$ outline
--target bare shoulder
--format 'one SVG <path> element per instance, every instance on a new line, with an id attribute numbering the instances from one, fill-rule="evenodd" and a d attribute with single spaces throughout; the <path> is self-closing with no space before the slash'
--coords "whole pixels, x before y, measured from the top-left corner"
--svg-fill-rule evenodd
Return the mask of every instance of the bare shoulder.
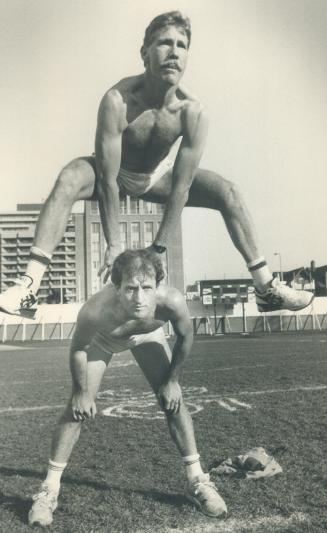
<path id="1" fill-rule="evenodd" d="M 103 316 L 105 310 L 110 309 L 110 304 L 114 299 L 113 292 L 109 284 L 100 291 L 92 296 L 82 307 L 79 312 L 78 317 L 78 321 L 85 323 L 96 324 L 100 322 Z"/>
<path id="2" fill-rule="evenodd" d="M 206 131 L 208 126 L 209 118 L 208 114 L 204 106 L 197 97 L 184 88 L 180 87 L 178 90 L 179 93 L 178 96 L 183 102 L 181 115 L 182 133 L 187 138 L 192 138 L 199 127 L 201 128 L 201 131 Z"/>
<path id="3" fill-rule="evenodd" d="M 169 318 L 173 318 L 179 316 L 183 316 L 188 317 L 189 315 L 187 306 L 185 300 L 183 296 L 179 290 L 173 287 L 161 286 L 157 292 L 157 305 L 166 312 L 169 316 Z"/>
<path id="4" fill-rule="evenodd" d="M 119 95 L 125 102 L 129 98 L 130 94 L 134 93 L 141 84 L 142 86 L 143 78 L 143 74 L 127 77 L 122 79 L 117 83 L 109 89 L 105 93 L 104 97 L 114 97 Z"/>

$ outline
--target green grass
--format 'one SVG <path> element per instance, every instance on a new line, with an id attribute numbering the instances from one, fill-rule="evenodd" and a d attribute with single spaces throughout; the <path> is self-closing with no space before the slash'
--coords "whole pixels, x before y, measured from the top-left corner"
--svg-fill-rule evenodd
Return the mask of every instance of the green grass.
<path id="1" fill-rule="evenodd" d="M 207 469 L 214 460 L 246 452 L 252 446 L 262 446 L 282 465 L 283 473 L 273 478 L 254 481 L 227 477 L 215 480 L 228 507 L 229 515 L 225 521 L 206 518 L 185 499 L 185 481 L 180 459 L 168 436 L 165 421 L 157 418 L 157 407 L 148 394 L 149 388 L 130 355 L 125 353 L 115 357 L 104 378 L 102 391 L 110 390 L 114 396 L 107 395 L 98 402 L 98 411 L 116 406 L 116 417 L 98 416 L 84 425 L 81 437 L 63 477 L 60 501 L 51 530 L 60 533 L 148 532 L 167 533 L 230 533 L 325 532 L 327 528 L 327 509 L 326 499 L 327 473 L 325 453 L 327 397 L 326 358 L 327 336 L 323 333 L 307 333 L 241 337 L 197 338 L 182 378 L 186 401 L 203 409 L 193 417 L 198 444 L 203 464 Z M 26 521 L 31 502 L 30 497 L 44 478 L 52 429 L 60 411 L 59 406 L 65 404 L 71 388 L 68 367 L 68 343 L 47 343 L 21 344 L 14 349 L 1 348 L 0 467 L 0 533 L 30 531 Z M 237 410 L 230 411 L 220 404 L 221 400 Z M 229 398 L 245 403 L 248 407 L 232 403 Z M 127 414 L 141 417 L 131 418 Z"/>

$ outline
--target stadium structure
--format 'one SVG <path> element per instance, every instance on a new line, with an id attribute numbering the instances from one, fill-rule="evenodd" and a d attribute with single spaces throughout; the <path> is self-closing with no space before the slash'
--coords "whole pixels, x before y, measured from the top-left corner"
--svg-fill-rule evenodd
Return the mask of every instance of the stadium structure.
<path id="1" fill-rule="evenodd" d="M 78 202 L 68 221 L 65 233 L 59 245 L 55 250 L 50 264 L 43 278 L 38 295 L 40 303 L 52 304 L 82 302 L 86 300 L 101 288 L 101 280 L 97 274 L 105 254 L 106 245 L 101 225 L 98 202 Z M 29 250 L 32 245 L 36 225 L 42 204 L 17 204 L 17 211 L 0 213 L 0 293 L 9 287 L 14 279 L 24 274 L 29 257 Z M 120 200 L 120 236 L 121 250 L 143 248 L 151 245 L 162 218 L 163 210 L 162 205 L 145 202 L 139 199 L 125 197 Z M 175 286 L 184 293 L 183 254 L 181 223 L 175 229 L 173 242 L 170 244 L 166 259 L 169 283 Z"/>

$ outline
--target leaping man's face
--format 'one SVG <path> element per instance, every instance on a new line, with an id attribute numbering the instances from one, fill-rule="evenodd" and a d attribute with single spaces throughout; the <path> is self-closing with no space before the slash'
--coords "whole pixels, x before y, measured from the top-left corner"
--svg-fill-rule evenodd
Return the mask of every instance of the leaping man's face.
<path id="1" fill-rule="evenodd" d="M 173 25 L 169 25 L 157 31 L 151 44 L 147 47 L 142 49 L 142 57 L 145 64 L 146 72 L 153 78 L 157 80 L 161 80 L 171 85 L 177 85 L 185 70 L 187 62 L 188 52 L 188 39 L 182 28 Z"/>

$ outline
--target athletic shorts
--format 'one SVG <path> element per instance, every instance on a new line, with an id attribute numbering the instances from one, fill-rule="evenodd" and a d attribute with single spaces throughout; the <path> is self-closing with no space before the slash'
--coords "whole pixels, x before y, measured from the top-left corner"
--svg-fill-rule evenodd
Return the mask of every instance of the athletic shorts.
<path id="1" fill-rule="evenodd" d="M 99 353 L 102 354 L 104 360 L 110 361 L 111 356 L 115 353 L 119 353 L 147 343 L 156 343 L 163 346 L 169 359 L 171 359 L 171 352 L 162 327 L 161 327 L 149 333 L 134 335 L 126 339 L 118 339 L 110 336 L 103 333 L 97 332 L 94 336 L 87 351 L 88 353 L 88 360 L 93 360 L 99 357 Z"/>
<path id="2" fill-rule="evenodd" d="M 173 162 L 167 158 L 161 161 L 154 171 L 149 174 L 133 172 L 120 168 L 117 180 L 117 184 L 122 192 L 133 197 L 141 196 L 151 189 L 173 166 Z"/>

